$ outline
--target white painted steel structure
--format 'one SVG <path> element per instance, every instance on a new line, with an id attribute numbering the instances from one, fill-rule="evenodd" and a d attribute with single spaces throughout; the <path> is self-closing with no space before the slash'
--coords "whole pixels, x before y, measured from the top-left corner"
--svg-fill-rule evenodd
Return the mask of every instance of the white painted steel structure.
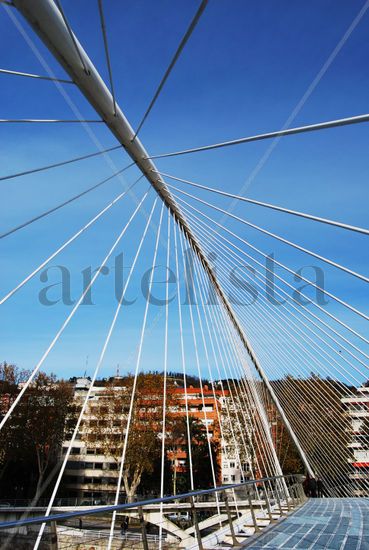
<path id="1" fill-rule="evenodd" d="M 51 0 L 15 0 L 14 4 L 30 24 L 51 52 L 67 72 L 83 94 L 155 189 L 183 230 L 191 246 L 200 259 L 229 315 L 254 365 L 264 382 L 298 450 L 307 471 L 313 476 L 313 471 L 305 453 L 271 385 L 267 376 L 256 355 L 214 273 L 200 245 L 158 171 L 141 142 L 138 138 L 98 72 L 76 37 L 72 35 L 57 5 Z"/>

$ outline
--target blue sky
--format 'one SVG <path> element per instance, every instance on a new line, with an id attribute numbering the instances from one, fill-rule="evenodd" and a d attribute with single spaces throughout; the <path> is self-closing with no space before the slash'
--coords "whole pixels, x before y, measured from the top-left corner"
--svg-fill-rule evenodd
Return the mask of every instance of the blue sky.
<path id="1" fill-rule="evenodd" d="M 210 0 L 209 5 L 139 136 L 150 153 L 155 154 L 280 129 L 363 5 L 362 1 L 269 2 Z M 368 124 L 283 138 L 247 190 L 247 196 L 365 227 L 368 223 Z M 104 1 L 117 100 L 134 128 L 138 124 L 167 65 L 199 3 L 192 1 L 148 1 L 122 2 Z M 127 171 L 121 181 L 115 180 L 64 209 L 0 242 L 1 297 L 26 275 L 139 175 L 135 168 Z M 369 83 L 367 30 L 369 21 L 369 11 L 365 14 L 294 121 L 293 126 L 368 113 L 367 91 Z M 64 200 L 111 174 L 111 168 L 105 158 L 98 158 L 40 174 L 1 182 L 0 224 L 3 231 Z M 38 276 L 3 306 L 0 330 L 0 358 L 29 369 L 36 363 L 71 307 L 61 304 L 46 308 L 37 303 L 42 284 Z M 96 151 L 96 146 L 81 125 L 0 125 L 1 175 Z M 96 286 L 96 306 L 81 308 L 43 367 L 66 376 L 83 373 L 88 355 L 88 371 L 93 368 L 115 308 L 112 277 L 101 278 Z M 233 212 L 365 274 L 368 270 L 365 237 L 291 218 L 249 205 L 238 204 Z M 238 194 L 270 145 L 267 141 L 157 161 L 160 170 Z M 54 84 L 1 75 L 0 99 L 2 118 L 75 118 Z M 90 265 L 96 268 L 135 206 L 128 197 L 50 265 L 64 264 L 72 273 L 72 293 L 74 300 L 81 291 L 81 271 Z M 96 2 L 89 0 L 63 1 L 64 9 L 84 48 L 107 80 L 107 73 Z M 132 370 L 144 305 L 143 299 L 122 313 L 101 373 L 111 373 L 119 362 L 122 370 Z M 0 23 L 2 35 L 1 68 L 42 73 L 42 68 L 4 9 L 0 10 Z M 228 219 L 228 226 L 294 269 L 317 262 Z M 361 310 L 369 312 L 366 284 L 326 267 L 326 286 Z M 141 366 L 161 370 L 163 362 L 163 318 L 162 314 L 147 337 Z M 255 326 L 244 326 L 263 354 L 275 335 L 266 328 L 262 311 L 254 306 Z M 140 276 L 150 265 L 156 232 L 150 230 L 130 293 L 139 294 Z M 130 264 L 143 226 L 143 218 L 140 214 L 119 248 Z M 172 304 L 170 369 L 180 371 L 177 312 Z M 328 309 L 364 334 L 369 335 L 365 321 L 331 302 Z M 74 86 L 65 86 L 66 92 L 86 118 L 96 118 L 92 110 Z M 19 15 L 15 14 L 57 76 L 65 75 Z M 115 140 L 102 124 L 89 126 L 104 147 L 115 145 Z M 226 209 L 231 201 L 176 185 Z M 121 150 L 109 155 L 119 169 L 130 162 Z M 188 370 L 195 372 L 193 345 L 188 344 Z M 190 339 L 189 312 L 185 312 L 185 336 Z M 139 198 L 148 186 L 143 180 L 135 189 Z M 158 311 L 151 307 L 148 322 L 151 327 Z M 218 220 L 222 215 L 210 210 L 203 211 Z M 148 212 L 154 198 L 152 191 L 145 207 Z M 160 247 L 159 260 L 164 263 L 165 249 Z M 158 223 L 159 207 L 153 217 Z"/>

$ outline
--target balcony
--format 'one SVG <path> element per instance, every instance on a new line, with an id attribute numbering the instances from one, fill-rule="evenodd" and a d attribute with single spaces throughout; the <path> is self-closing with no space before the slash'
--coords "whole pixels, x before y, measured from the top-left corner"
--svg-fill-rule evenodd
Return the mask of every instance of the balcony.
<path id="1" fill-rule="evenodd" d="M 354 461 L 357 462 L 369 463 L 369 450 L 365 449 L 366 450 L 361 450 L 355 449 L 354 452 Z"/>

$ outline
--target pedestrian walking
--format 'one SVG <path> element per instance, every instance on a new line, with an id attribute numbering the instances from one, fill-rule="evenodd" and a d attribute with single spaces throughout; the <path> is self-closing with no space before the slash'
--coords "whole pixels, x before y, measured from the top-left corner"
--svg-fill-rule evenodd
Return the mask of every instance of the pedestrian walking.
<path id="1" fill-rule="evenodd" d="M 121 525 L 121 536 L 122 534 L 123 538 L 127 531 L 129 523 L 128 517 L 126 516 L 124 516 Z"/>
<path id="2" fill-rule="evenodd" d="M 320 476 L 319 478 L 318 476 L 317 481 L 317 494 L 318 498 L 323 498 L 324 494 L 324 486 L 323 481 Z"/>
<path id="3" fill-rule="evenodd" d="M 303 489 L 306 497 L 309 497 L 310 495 L 310 477 L 308 473 L 307 472 L 305 479 L 303 483 Z"/>
<path id="4" fill-rule="evenodd" d="M 315 478 L 313 477 L 311 477 L 309 481 L 309 487 L 310 497 L 315 498 L 317 497 L 317 482 Z"/>

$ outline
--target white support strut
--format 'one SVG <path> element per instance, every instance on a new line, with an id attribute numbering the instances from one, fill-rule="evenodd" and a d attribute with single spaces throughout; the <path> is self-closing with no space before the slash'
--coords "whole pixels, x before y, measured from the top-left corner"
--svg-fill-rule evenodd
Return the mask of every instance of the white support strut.
<path id="1" fill-rule="evenodd" d="M 196 253 L 209 277 L 255 367 L 267 387 L 272 398 L 309 474 L 314 475 L 307 458 L 264 371 L 257 358 L 228 300 L 221 287 L 205 254 L 183 215 L 177 203 L 165 184 L 161 176 L 138 137 L 134 139 L 135 133 L 117 103 L 114 112 L 112 95 L 95 67 L 76 37 L 72 37 L 70 32 L 57 6 L 53 0 L 14 0 L 15 6 L 61 65 L 132 159 L 160 196 L 183 231 L 192 249 Z"/>

